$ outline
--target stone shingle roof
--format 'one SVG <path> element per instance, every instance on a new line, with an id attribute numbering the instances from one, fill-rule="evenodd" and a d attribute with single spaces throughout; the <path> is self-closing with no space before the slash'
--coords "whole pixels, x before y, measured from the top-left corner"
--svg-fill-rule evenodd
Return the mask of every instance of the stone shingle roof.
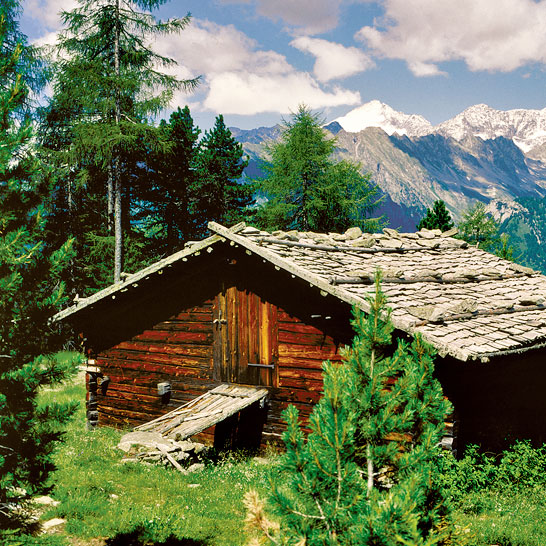
<path id="1" fill-rule="evenodd" d="M 248 227 L 240 231 L 238 239 L 244 239 L 277 256 L 294 271 L 303 270 L 312 274 L 321 286 L 341 299 L 366 309 L 365 298 L 372 292 L 375 270 L 382 269 L 382 287 L 392 311 L 392 320 L 396 327 L 409 333 L 419 332 L 443 355 L 449 354 L 461 360 L 477 359 L 486 360 L 498 355 L 524 351 L 546 342 L 546 277 L 530 269 L 500 258 L 449 236 L 454 231 L 443 234 L 438 230 L 401 234 L 388 228 L 382 234 L 362 234 L 358 228 L 352 228 L 344 234 L 320 234 L 291 231 L 269 233 Z"/>
<path id="2" fill-rule="evenodd" d="M 240 224 L 230 229 L 211 222 L 209 226 L 214 235 L 203 241 L 189 245 L 186 249 L 131 276 L 122 283 L 106 289 L 58 314 L 57 318 L 62 319 L 107 297 L 115 298 L 117 292 L 137 288 L 139 280 L 160 272 L 179 260 L 186 260 L 206 248 L 226 239 L 233 245 L 238 245 L 317 287 L 325 295 L 330 294 L 350 304 L 367 309 L 366 296 L 372 292 L 375 270 L 380 269 L 383 275 L 382 287 L 387 296 L 395 327 L 411 334 L 418 332 L 443 355 L 450 355 L 461 360 L 478 359 L 484 361 L 498 355 L 526 351 L 546 344 L 546 277 L 529 269 L 500 258 L 451 237 L 455 232 L 442 233 L 437 230 L 402 234 L 387 228 L 380 234 L 364 234 L 357 228 L 351 228 L 344 234 L 322 234 L 291 231 L 270 233 Z"/>

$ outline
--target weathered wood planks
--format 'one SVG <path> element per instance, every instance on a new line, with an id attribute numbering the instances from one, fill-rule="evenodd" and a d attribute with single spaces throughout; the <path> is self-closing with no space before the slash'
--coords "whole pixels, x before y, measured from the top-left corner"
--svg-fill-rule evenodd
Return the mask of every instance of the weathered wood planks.
<path id="1" fill-rule="evenodd" d="M 322 376 L 322 360 L 339 361 L 341 344 L 334 337 L 336 332 L 350 328 L 319 318 L 325 315 L 335 315 L 335 310 L 322 308 L 327 300 L 318 297 L 310 302 L 298 288 L 285 291 L 284 286 L 277 286 L 264 275 L 246 274 L 247 268 L 242 261 L 238 274 L 230 265 L 227 273 L 217 273 L 222 280 L 211 281 L 210 275 L 203 278 L 203 286 L 187 293 L 179 293 L 179 305 L 169 302 L 170 316 L 162 316 L 158 308 L 154 308 L 154 321 L 140 321 L 144 327 L 95 355 L 97 364 L 110 379 L 108 390 L 98 395 L 99 423 L 116 426 L 137 425 L 162 415 L 176 407 L 192 400 L 223 382 L 267 387 L 269 391 L 269 406 L 262 432 L 262 440 L 279 439 L 284 428 L 281 413 L 290 404 L 296 405 L 303 420 L 308 418 L 323 389 Z M 170 400 L 162 399 L 157 392 L 157 384 L 166 381 L 171 384 Z M 199 439 L 213 440 L 215 425 L 199 433 Z M 272 367 L 249 366 L 249 364 L 267 365 Z"/>

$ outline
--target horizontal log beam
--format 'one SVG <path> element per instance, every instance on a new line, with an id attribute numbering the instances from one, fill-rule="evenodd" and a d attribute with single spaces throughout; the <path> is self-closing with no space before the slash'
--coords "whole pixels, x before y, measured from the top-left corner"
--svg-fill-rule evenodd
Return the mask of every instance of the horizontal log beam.
<path id="1" fill-rule="evenodd" d="M 446 279 L 439 276 L 428 276 L 407 278 L 391 277 L 381 277 L 381 284 L 405 284 L 428 283 L 448 284 L 473 283 L 489 281 L 515 279 L 513 278 L 529 277 L 528 273 L 519 273 L 515 274 L 494 276 L 481 275 L 464 277 L 450 278 Z M 339 276 L 334 276 L 329 279 L 330 284 L 334 285 L 347 284 L 372 284 L 376 281 L 374 275 L 364 276 L 349 276 L 345 277 Z"/>
<path id="2" fill-rule="evenodd" d="M 296 247 L 331 252 L 355 253 L 364 254 L 389 253 L 397 253 L 415 251 L 423 252 L 429 250 L 438 250 L 441 244 L 438 242 L 430 246 L 420 246 L 388 248 L 384 247 L 378 248 L 367 248 L 348 246 L 339 246 L 316 244 L 301 243 L 292 241 L 288 241 L 264 237 L 258 240 L 259 245 L 269 244 L 282 245 L 292 247 Z"/>

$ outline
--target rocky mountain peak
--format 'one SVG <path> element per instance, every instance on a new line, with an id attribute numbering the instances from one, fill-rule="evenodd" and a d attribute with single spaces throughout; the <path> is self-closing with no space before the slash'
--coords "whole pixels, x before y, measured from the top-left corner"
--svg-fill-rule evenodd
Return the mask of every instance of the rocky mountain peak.
<path id="1" fill-rule="evenodd" d="M 484 140 L 502 137 L 512 140 L 524 153 L 546 142 L 546 110 L 518 109 L 504 111 L 494 109 L 482 103 L 468 108 L 453 118 L 434 127 L 434 131 L 445 136 L 458 140 L 462 140 L 469 135 L 482 138 Z"/>
<path id="2" fill-rule="evenodd" d="M 348 132 L 359 132 L 369 127 L 379 127 L 389 135 L 395 134 L 411 136 L 422 136 L 431 132 L 432 126 L 423 116 L 413 114 L 409 115 L 395 110 L 389 106 L 377 100 L 373 100 L 354 109 L 347 114 L 334 120 Z"/>

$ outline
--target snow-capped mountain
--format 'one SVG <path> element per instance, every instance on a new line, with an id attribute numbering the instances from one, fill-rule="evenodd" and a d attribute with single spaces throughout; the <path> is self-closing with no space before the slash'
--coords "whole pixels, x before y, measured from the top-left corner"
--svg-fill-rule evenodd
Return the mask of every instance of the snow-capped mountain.
<path id="1" fill-rule="evenodd" d="M 532 200 L 546 198 L 546 110 L 523 110 L 499 111 L 484 105 L 474 105 L 452 119 L 433 127 L 423 116 L 402 114 L 379 101 L 372 101 L 355 109 L 325 126 L 336 138 L 338 158 L 359 162 L 363 173 L 368 173 L 385 194 L 385 202 L 380 211 L 388 217 L 392 226 L 412 231 L 426 210 L 437 199 L 443 199 L 456 222 L 461 219 L 463 212 L 477 202 L 496 203 L 491 211 L 503 222 L 512 215 L 521 216 L 521 210 L 515 208 L 514 202 L 519 199 Z M 245 172 L 251 178 L 260 176 L 260 161 L 265 143 L 280 137 L 281 129 L 277 126 L 246 131 L 233 128 L 234 134 L 249 156 L 250 162 Z"/>
<path id="2" fill-rule="evenodd" d="M 346 132 L 357 133 L 369 127 L 379 127 L 389 135 L 396 134 L 412 138 L 433 134 L 438 134 L 461 141 L 470 136 L 486 140 L 503 137 L 511 140 L 526 154 L 534 149 L 544 159 L 544 150 L 538 150 L 546 144 L 546 110 L 518 109 L 504 111 L 495 109 L 483 104 L 471 106 L 456 116 L 434 127 L 422 116 L 402 113 L 379 101 L 374 100 L 352 110 L 347 114 L 335 120 Z"/>
<path id="3" fill-rule="evenodd" d="M 484 140 L 496 138 L 501 136 L 510 139 L 525 153 L 536 147 L 546 143 L 546 108 L 541 110 L 519 109 L 504 111 L 494 109 L 484 104 L 479 104 L 469 108 L 453 118 L 434 127 L 433 131 L 460 141 L 470 135 L 481 138 Z"/>
<path id="4" fill-rule="evenodd" d="M 419 115 L 410 115 L 399 112 L 387 105 L 377 100 L 373 100 L 351 111 L 347 114 L 335 120 L 346 132 L 358 132 L 369 127 L 379 127 L 389 135 L 397 134 L 412 137 L 423 136 L 432 132 L 433 126 L 423 117 Z"/>

